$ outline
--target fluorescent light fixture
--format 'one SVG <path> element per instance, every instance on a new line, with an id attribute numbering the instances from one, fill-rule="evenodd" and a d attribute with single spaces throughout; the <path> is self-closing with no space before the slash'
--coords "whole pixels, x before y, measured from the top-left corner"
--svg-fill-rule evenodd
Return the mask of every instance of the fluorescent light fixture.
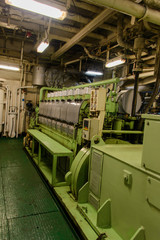
<path id="1" fill-rule="evenodd" d="M 91 76 L 102 76 L 104 74 L 102 72 L 92 71 L 89 71 L 85 72 L 86 75 Z"/>
<path id="2" fill-rule="evenodd" d="M 123 59 L 119 57 L 115 58 L 114 58 L 108 61 L 105 65 L 106 68 L 111 68 L 122 64 L 125 63 L 125 59 Z"/>
<path id="3" fill-rule="evenodd" d="M 16 71 L 20 71 L 20 69 L 21 68 L 12 66 L 6 65 L 0 65 L 0 69 L 9 70 Z"/>
<path id="4" fill-rule="evenodd" d="M 37 48 L 37 52 L 40 53 L 42 53 L 44 50 L 45 52 L 45 50 L 49 45 L 50 44 L 46 41 L 42 41 Z"/>
<path id="5" fill-rule="evenodd" d="M 62 20 L 66 17 L 67 13 L 68 12 L 59 9 L 59 8 L 48 5 L 44 3 L 39 2 L 34 0 L 5 0 L 5 3 L 19 8 L 33 12 L 39 14 L 52 18 L 56 18 L 57 19 Z"/>

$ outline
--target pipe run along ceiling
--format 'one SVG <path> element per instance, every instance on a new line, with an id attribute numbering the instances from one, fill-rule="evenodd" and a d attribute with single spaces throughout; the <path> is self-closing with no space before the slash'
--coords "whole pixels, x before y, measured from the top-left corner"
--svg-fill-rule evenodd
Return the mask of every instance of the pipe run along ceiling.
<path id="1" fill-rule="evenodd" d="M 143 30 L 140 34 L 144 35 L 145 47 L 144 52 L 146 57 L 149 57 L 156 48 L 156 36 L 159 31 L 160 19 L 160 13 L 154 4 L 155 9 L 151 8 L 151 4 L 144 6 L 149 3 L 145 0 L 143 4 L 128 0 L 101 0 L 79 1 L 73 0 L 68 9 L 67 17 L 63 21 L 52 19 L 51 21 L 46 17 L 10 6 L 1 1 L 0 4 L 0 55 L 19 57 L 20 59 L 22 42 L 24 45 L 24 57 L 30 61 L 37 58 L 41 61 L 53 64 L 60 64 L 60 61 L 63 57 L 63 63 L 71 61 L 74 64 L 80 62 L 75 59 L 91 59 L 96 61 L 103 62 L 108 58 L 112 58 L 124 54 L 132 61 L 130 57 L 136 53 L 133 50 L 134 40 L 138 35 L 140 21 L 144 23 Z M 50 24 L 48 39 L 49 37 L 50 45 L 44 53 L 40 54 L 35 53 L 37 44 L 44 36 Z M 120 28 L 118 26 L 119 19 L 123 19 Z M 126 46 L 133 46 L 130 48 L 126 49 Z M 122 31 L 120 35 L 118 28 Z M 61 2 L 65 5 L 65 0 Z"/>

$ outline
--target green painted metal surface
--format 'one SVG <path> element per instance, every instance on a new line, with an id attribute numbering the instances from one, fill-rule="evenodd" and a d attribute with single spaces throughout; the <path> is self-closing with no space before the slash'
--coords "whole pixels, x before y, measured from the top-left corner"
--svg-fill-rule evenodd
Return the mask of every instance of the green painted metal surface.
<path id="1" fill-rule="evenodd" d="M 57 206 L 51 195 L 42 181 L 36 170 L 26 156 L 25 152 L 22 149 L 22 139 L 6 139 L 0 138 L 0 209 L 0 239 L 3 240 L 36 240 L 40 239 L 45 240 L 54 239 L 58 240 L 71 239 L 79 239 L 75 232 L 70 227 L 68 223 Z"/>
<path id="2" fill-rule="evenodd" d="M 144 141 L 143 158 L 142 156 L 143 166 L 147 169 L 153 171 L 159 174 L 160 174 L 160 168 L 159 159 L 160 149 L 159 145 L 160 139 L 160 116 L 156 116 L 150 119 L 152 119 L 153 120 L 147 119 L 145 122 L 145 126 Z"/>
<path id="3" fill-rule="evenodd" d="M 48 87 L 42 87 L 40 90 L 40 102 L 43 98 L 44 91 L 59 91 L 60 89 Z"/>
<path id="4" fill-rule="evenodd" d="M 70 138 L 67 136 L 65 136 L 52 128 L 50 128 L 42 124 L 40 124 L 39 127 L 41 131 L 42 132 L 53 139 L 61 144 L 71 150 L 73 150 L 74 154 L 76 154 L 77 146 L 77 141 L 72 138 Z"/>
<path id="5" fill-rule="evenodd" d="M 62 156 L 65 155 L 65 156 L 68 155 L 72 155 L 72 152 L 68 149 L 63 146 L 56 141 L 52 139 L 45 134 L 44 134 L 39 131 L 35 129 L 30 129 L 29 128 L 28 133 L 32 136 L 38 141 L 52 154 L 57 154 Z"/>
<path id="6" fill-rule="evenodd" d="M 142 114 L 142 118 L 144 119 L 153 120 L 160 121 L 160 115 L 148 114 Z"/>
<path id="7" fill-rule="evenodd" d="M 98 239 L 98 235 L 96 233 L 90 226 L 86 220 L 77 209 L 77 202 L 68 194 L 70 190 L 69 186 L 66 186 L 62 187 L 56 187 L 54 188 L 55 192 L 60 199 L 62 204 L 68 212 L 71 219 L 77 224 L 81 231 L 81 233 L 84 237 L 84 239 L 92 240 L 96 240 Z M 117 240 L 116 238 L 115 240 Z"/>
<path id="8" fill-rule="evenodd" d="M 113 240 L 117 239 L 130 240 L 155 240 L 159 239 L 160 233 L 159 227 L 160 217 L 159 213 L 160 209 L 159 199 L 160 193 L 160 175 L 145 169 L 142 164 L 142 159 L 143 145 L 108 145 L 96 146 L 92 145 L 91 152 L 88 191 L 85 191 L 85 186 L 80 190 L 79 194 L 81 198 L 78 205 L 78 208 L 85 218 L 95 230 L 99 234 L 103 232 Z M 111 216 L 111 226 L 107 227 L 99 228 L 99 220 L 98 215 L 101 211 L 101 217 L 100 222 L 104 221 L 107 217 Z M 104 205 L 107 201 L 111 201 L 111 210 L 108 215 L 106 208 L 102 209 Z M 93 177 L 98 175 L 100 181 L 97 177 L 95 186 Z M 97 195 L 96 186 L 100 186 L 100 191 Z M 102 167 L 100 172 L 99 163 L 101 159 Z M 113 236 L 109 236 L 111 230 L 113 231 Z M 115 236 L 115 234 L 119 234 L 119 238 Z M 150 160 L 152 162 L 151 157 Z"/>
<path id="9" fill-rule="evenodd" d="M 124 130 L 104 130 L 101 132 L 105 133 L 114 134 L 143 134 L 143 131 L 138 131 Z"/>
<path id="10" fill-rule="evenodd" d="M 96 87 L 110 84 L 114 83 L 118 83 L 119 82 L 119 78 L 112 78 L 114 79 L 109 79 L 105 80 L 92 83 L 85 84 L 76 86 L 74 86 L 67 88 L 63 88 L 66 89 L 75 89 L 79 88 L 92 87 Z"/>
<path id="11" fill-rule="evenodd" d="M 28 146 L 26 149 L 30 155 L 34 160 L 48 181 L 52 186 L 57 186 L 66 185 L 66 183 L 64 177 L 65 174 L 63 174 L 59 171 L 58 170 L 58 162 L 60 159 L 59 157 L 65 157 L 61 159 L 61 164 L 64 166 L 69 160 L 69 166 L 70 168 L 73 159 L 73 155 L 72 151 L 71 151 L 56 141 L 39 131 L 34 129 L 31 129 L 27 132 L 33 137 L 32 142 L 33 142 L 31 150 Z M 42 153 L 41 155 L 42 147 L 48 151 L 52 155 L 52 159 L 48 159 L 46 154 L 45 153 L 45 157 L 42 158 Z M 38 150 L 38 155 L 35 157 L 34 147 L 35 143 L 36 139 L 39 145 Z"/>
<path id="12" fill-rule="evenodd" d="M 78 194 L 78 192 L 81 187 L 87 182 L 88 178 L 88 167 L 89 161 L 90 149 L 84 148 L 82 149 L 81 149 L 74 160 L 74 161 L 70 170 L 72 172 L 71 183 L 71 189 L 72 193 L 77 200 Z"/>

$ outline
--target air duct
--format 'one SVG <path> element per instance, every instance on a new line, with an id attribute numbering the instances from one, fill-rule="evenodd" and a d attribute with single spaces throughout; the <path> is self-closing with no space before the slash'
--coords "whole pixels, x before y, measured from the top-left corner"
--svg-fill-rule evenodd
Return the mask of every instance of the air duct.
<path id="1" fill-rule="evenodd" d="M 146 7 L 134 2 L 127 0 L 90 0 L 89 2 L 105 7 L 107 7 L 118 11 L 122 13 L 126 14 L 130 16 L 134 16 L 135 17 L 155 24 L 160 25 L 160 12 L 156 10 Z"/>

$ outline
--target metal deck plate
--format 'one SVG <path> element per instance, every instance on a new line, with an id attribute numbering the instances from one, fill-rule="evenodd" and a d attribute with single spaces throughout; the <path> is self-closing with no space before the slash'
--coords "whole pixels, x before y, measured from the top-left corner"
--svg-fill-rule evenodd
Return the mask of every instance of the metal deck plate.
<path id="1" fill-rule="evenodd" d="M 3 186 L 2 179 L 1 168 L 0 171 L 0 226 L 3 224 L 1 223 L 5 218 L 5 205 L 4 201 Z"/>
<path id="2" fill-rule="evenodd" d="M 68 228 L 68 226 L 64 220 L 60 212 L 55 212 L 53 213 L 40 214 L 36 215 L 27 217 L 22 219 L 20 218 L 13 219 L 9 222 L 10 234 L 10 239 L 13 240 L 36 240 L 40 239 L 47 240 L 72 240 L 76 239 L 75 237 Z"/>
<path id="3" fill-rule="evenodd" d="M 11 139 L 7 139 L 7 145 L 5 139 L 0 139 L 0 151 L 1 149 L 0 158 L 0 165 L 2 168 L 7 167 L 20 166 L 29 165 L 29 162 L 23 150 L 19 151 L 20 147 L 20 146 L 22 147 L 22 141 L 16 139 L 12 140 Z M 21 145 L 19 145 L 20 143 Z"/>
<path id="4" fill-rule="evenodd" d="M 47 212 L 56 211 L 58 210 L 56 205 L 53 202 L 53 200 L 51 196 L 35 170 L 32 165 L 30 165 L 26 167 L 18 167 L 2 168 L 2 174 L 4 181 L 3 180 L 4 188 L 5 201 L 6 207 L 6 212 L 7 218 L 19 217 L 26 216 L 43 212 Z"/>
<path id="5" fill-rule="evenodd" d="M 1 220 L 0 221 L 0 239 L 3 240 L 9 240 L 9 236 L 8 225 L 8 221 L 5 219 Z"/>
<path id="6" fill-rule="evenodd" d="M 22 139 L 6 139 L 0 138 L 0 212 L 0 240 L 33 240 L 39 240 L 37 239 L 46 240 L 52 239 L 61 240 L 80 239 L 75 235 L 60 211 L 51 195 L 42 181 L 36 170 L 26 156 L 22 148 Z"/>

